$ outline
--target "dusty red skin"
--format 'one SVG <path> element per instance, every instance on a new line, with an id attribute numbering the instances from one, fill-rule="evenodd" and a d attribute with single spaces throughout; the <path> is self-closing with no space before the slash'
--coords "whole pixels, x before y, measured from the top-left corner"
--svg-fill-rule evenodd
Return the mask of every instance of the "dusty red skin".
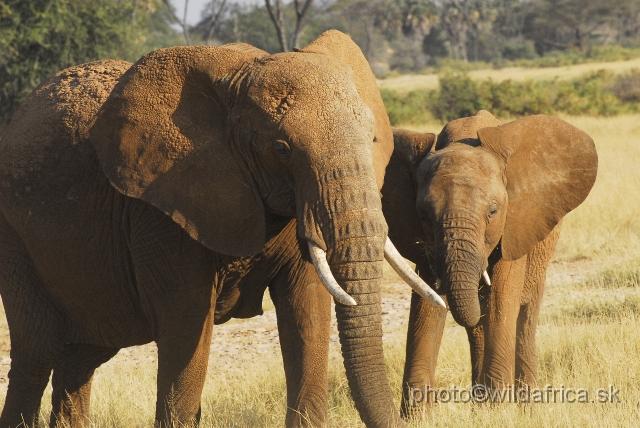
<path id="1" fill-rule="evenodd" d="M 13 342 L 10 382 L 0 427 L 34 419 L 46 381 L 54 368 L 54 415 L 79 425 L 87 419 L 92 371 L 121 347 L 156 341 L 159 355 L 157 424 L 188 423 L 199 418 L 199 400 L 205 375 L 217 295 L 224 284 L 223 277 L 239 263 L 229 257 L 255 256 L 288 224 L 282 218 L 297 218 L 297 239 L 326 248 L 331 269 L 342 287 L 359 303 L 354 307 L 336 306 L 347 373 L 357 407 L 367 426 L 403 425 L 391 399 L 382 352 L 379 291 L 386 228 L 379 195 L 385 168 L 393 149 L 392 132 L 370 69 L 358 48 L 346 35 L 330 30 L 300 52 L 271 55 L 241 43 L 220 47 L 178 47 L 152 52 L 132 66 L 116 61 L 92 63 L 65 70 L 36 90 L 24 104 L 4 134 L 0 149 L 0 230 L 2 238 L 0 288 Z M 311 393 L 308 406 L 325 403 Z M 303 312 L 308 313 L 309 305 L 293 302 Z"/>

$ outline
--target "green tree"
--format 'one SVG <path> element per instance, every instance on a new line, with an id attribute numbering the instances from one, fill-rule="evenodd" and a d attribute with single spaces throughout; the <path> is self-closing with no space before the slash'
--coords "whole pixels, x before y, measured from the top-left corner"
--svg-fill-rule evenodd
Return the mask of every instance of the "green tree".
<path id="1" fill-rule="evenodd" d="M 160 0 L 4 0 L 0 5 L 0 128 L 7 124 L 20 103 L 38 84 L 60 70 L 73 65 L 100 59 L 116 58 L 134 61 L 141 55 L 155 48 L 175 42 L 174 33 L 166 22 L 165 11 Z"/>
<path id="2" fill-rule="evenodd" d="M 535 41 L 541 51 L 552 49 L 570 49 L 581 53 L 585 52 L 590 45 L 597 44 L 599 39 L 606 39 L 606 35 L 615 31 L 625 19 L 635 14 L 638 18 L 638 11 L 637 4 L 630 0 L 534 0 L 525 30 L 527 37 Z"/>
<path id="3" fill-rule="evenodd" d="M 266 8 L 257 4 L 243 6 L 236 3 L 230 5 L 227 13 L 220 22 L 216 31 L 216 39 L 221 43 L 245 42 L 259 48 L 271 53 L 277 52 L 281 49 L 277 35 Z M 210 15 L 206 15 L 196 28 L 204 28 L 210 19 Z"/>

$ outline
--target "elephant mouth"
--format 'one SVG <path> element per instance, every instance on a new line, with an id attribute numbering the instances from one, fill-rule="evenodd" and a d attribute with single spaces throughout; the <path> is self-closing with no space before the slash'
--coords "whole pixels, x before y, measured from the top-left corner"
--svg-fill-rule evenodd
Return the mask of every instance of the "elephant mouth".
<path id="1" fill-rule="evenodd" d="M 487 270 L 484 270 L 481 277 L 487 286 L 491 286 L 491 280 Z M 442 280 L 438 277 L 436 280 L 434 287 L 434 290 L 438 291 L 442 291 Z"/>
<path id="2" fill-rule="evenodd" d="M 419 295 L 437 305 L 446 308 L 446 305 L 440 296 L 415 273 L 400 254 L 388 237 L 385 242 L 384 251 L 385 258 L 400 277 Z M 336 301 L 347 306 L 354 306 L 358 303 L 349 294 L 342 289 L 334 277 L 327 261 L 326 252 L 318 246 L 309 240 L 308 245 L 312 261 L 323 285 Z"/>

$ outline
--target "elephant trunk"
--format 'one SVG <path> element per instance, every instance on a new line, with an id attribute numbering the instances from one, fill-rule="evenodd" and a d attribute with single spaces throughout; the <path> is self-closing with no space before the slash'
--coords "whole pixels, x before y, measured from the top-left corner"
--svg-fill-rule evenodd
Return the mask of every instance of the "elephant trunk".
<path id="1" fill-rule="evenodd" d="M 485 262 L 480 248 L 478 236 L 482 236 L 477 229 L 476 222 L 462 218 L 451 216 L 443 221 L 444 225 L 441 230 L 440 243 L 437 253 L 438 265 L 442 267 L 440 275 L 446 291 L 447 298 L 454 320 L 459 324 L 465 327 L 473 327 L 479 322 L 481 313 L 478 291 L 480 277 L 484 269 Z"/>
<path id="2" fill-rule="evenodd" d="M 363 421 L 367 427 L 390 427 L 403 426 L 393 400 L 386 374 L 382 343 L 380 289 L 380 278 L 364 279 L 354 279 L 354 275 L 348 275 L 348 273 L 375 271 L 381 278 L 382 272 L 382 261 L 374 262 L 345 262 L 338 270 L 343 271 L 336 277 L 344 288 L 357 302 L 357 306 L 347 306 L 336 303 L 336 315 L 347 377 L 354 401 Z"/>
<path id="3" fill-rule="evenodd" d="M 378 189 L 375 181 L 365 166 L 352 168 L 353 174 L 331 174 L 332 179 L 324 183 L 323 193 L 327 204 L 317 209 L 314 218 L 323 220 L 315 230 L 322 229 L 322 237 L 327 249 L 327 259 L 333 276 L 341 288 L 355 300 L 356 305 L 351 306 L 336 302 L 336 316 L 347 378 L 356 407 L 367 427 L 377 427 L 404 426 L 392 398 L 392 393 L 387 378 L 382 344 L 381 305 L 380 292 L 387 226 L 382 213 Z"/>
<path id="4" fill-rule="evenodd" d="M 339 334 L 347 377 L 356 407 L 367 427 L 379 427 L 400 426 L 402 423 L 393 402 L 391 390 L 388 383 L 383 353 L 382 338 L 380 284 L 382 275 L 384 235 L 378 235 L 373 239 L 369 237 L 353 237 L 339 240 L 336 244 L 333 257 L 332 269 L 337 280 L 345 291 L 357 302 L 357 306 L 348 306 L 336 303 L 336 312 Z M 380 219 L 367 219 L 363 221 L 373 228 L 384 230 Z"/>

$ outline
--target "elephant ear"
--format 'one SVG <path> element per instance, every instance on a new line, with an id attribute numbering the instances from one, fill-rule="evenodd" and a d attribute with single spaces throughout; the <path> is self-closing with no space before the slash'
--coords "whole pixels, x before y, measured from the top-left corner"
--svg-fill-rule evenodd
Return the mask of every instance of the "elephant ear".
<path id="1" fill-rule="evenodd" d="M 437 136 L 432 133 L 419 132 L 400 128 L 392 128 L 392 133 L 394 140 L 394 151 L 392 157 L 401 160 L 405 164 L 410 165 L 415 163 L 434 150 Z"/>
<path id="2" fill-rule="evenodd" d="M 304 48 L 296 50 L 297 52 L 322 54 L 336 58 L 349 65 L 354 74 L 354 82 L 357 90 L 362 100 L 371 110 L 375 118 L 375 129 L 373 149 L 374 166 L 378 188 L 382 187 L 386 167 L 394 149 L 391 127 L 375 78 L 367 60 L 358 46 L 348 35 L 336 30 L 328 30 Z"/>
<path id="3" fill-rule="evenodd" d="M 416 202 L 417 196 L 416 185 L 412 177 L 412 169 L 415 162 L 422 158 L 434 148 L 436 139 L 436 134 L 416 132 L 397 128 L 393 128 L 394 144 L 394 151 L 386 171 L 385 181 L 382 190 L 382 203 L 384 216 L 389 226 L 389 237 L 402 255 L 415 263 L 419 262 L 424 256 L 424 249 L 415 243 L 420 239 L 425 239 L 421 221 L 416 210 Z"/>
<path id="4" fill-rule="evenodd" d="M 269 54 L 245 44 L 233 44 L 220 47 L 176 47 L 154 51 L 142 58 L 124 74 L 96 116 L 89 135 L 106 175 L 116 189 L 127 196 L 144 200 L 166 213 L 193 238 L 212 250 L 235 256 L 251 255 L 261 251 L 265 240 L 265 221 L 263 204 L 249 171 L 233 146 L 227 113 L 228 105 L 232 102 L 233 80 L 255 59 Z"/>
<path id="5" fill-rule="evenodd" d="M 503 259 L 516 260 L 528 253 L 536 244 L 544 239 L 565 215 L 584 201 L 594 184 L 596 177 L 598 160 L 594 142 L 587 134 L 567 122 L 557 118 L 543 115 L 538 115 L 517 120 L 501 126 L 482 129 L 478 131 L 478 136 L 483 146 L 497 153 L 506 163 L 506 181 L 509 203 L 501 245 Z"/>

